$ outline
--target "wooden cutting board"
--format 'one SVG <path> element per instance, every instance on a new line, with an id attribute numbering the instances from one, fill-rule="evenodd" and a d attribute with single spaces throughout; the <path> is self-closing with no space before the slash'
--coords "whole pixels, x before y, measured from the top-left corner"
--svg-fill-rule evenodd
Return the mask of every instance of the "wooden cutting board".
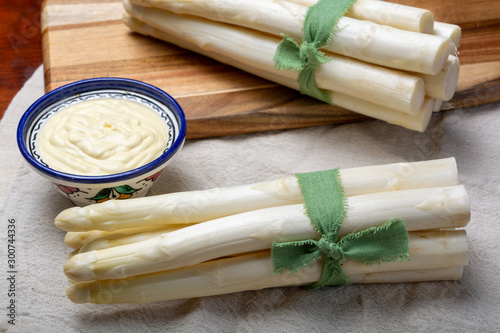
<path id="1" fill-rule="evenodd" d="M 121 0 L 45 0 L 42 9 L 42 42 L 46 92 L 76 80 L 107 76 L 124 77 L 144 81 L 159 87 L 176 98 L 185 111 L 188 123 L 187 138 L 199 138 L 250 133 L 272 130 L 359 121 L 366 118 L 355 113 L 322 103 L 291 90 L 167 43 L 130 32 L 121 21 L 123 11 Z M 458 90 L 452 101 L 454 108 L 468 107 L 500 101 L 500 0 L 395 0 L 394 2 L 430 9 L 438 21 L 459 24 L 463 30 L 460 51 L 461 69 Z"/>

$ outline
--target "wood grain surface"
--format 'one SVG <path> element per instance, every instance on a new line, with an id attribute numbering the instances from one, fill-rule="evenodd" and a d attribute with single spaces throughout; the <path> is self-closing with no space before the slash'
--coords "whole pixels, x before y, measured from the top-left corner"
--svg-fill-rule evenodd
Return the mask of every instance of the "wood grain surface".
<path id="1" fill-rule="evenodd" d="M 42 40 L 46 90 L 51 90 L 62 85 L 85 78 L 109 76 L 125 77 L 145 81 L 161 88 L 178 100 L 185 112 L 188 122 L 188 138 L 198 138 L 258 132 L 262 131 L 358 121 L 367 118 L 338 107 L 325 104 L 273 83 L 164 42 L 130 32 L 121 21 L 123 11 L 121 0 L 46 0 L 42 8 Z M 500 0 L 443 0 L 439 1 L 423 0 L 397 0 L 396 2 L 431 9 L 437 21 L 459 24 L 463 30 L 460 52 L 461 70 L 458 89 L 452 101 L 454 108 L 468 107 L 500 101 Z"/>
<path id="2" fill-rule="evenodd" d="M 25 82 L 42 63 L 41 31 L 40 26 L 40 11 L 42 0 L 18 0 L 14 1 L 0 1 L 0 8 L 0 45 L 0 120 L 12 99 L 21 88 Z"/>

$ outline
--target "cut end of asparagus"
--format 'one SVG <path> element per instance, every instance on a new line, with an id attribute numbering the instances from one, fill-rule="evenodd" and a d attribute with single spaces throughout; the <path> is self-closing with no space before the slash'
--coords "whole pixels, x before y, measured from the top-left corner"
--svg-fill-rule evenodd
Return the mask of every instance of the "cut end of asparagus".
<path id="1" fill-rule="evenodd" d="M 420 18 L 419 27 L 420 32 L 429 34 L 433 32 L 434 28 L 435 21 L 434 20 L 434 16 L 432 12 L 428 10 L 423 10 Z"/>
<path id="2" fill-rule="evenodd" d="M 80 253 L 73 256 L 68 260 L 64 266 L 64 272 L 69 279 L 76 281 L 90 281 L 96 278 L 95 274 L 93 270 L 92 264 L 97 260 L 97 256 L 95 254 L 95 250 L 90 252 Z"/>
<path id="3" fill-rule="evenodd" d="M 453 43 L 453 49 L 457 50 L 460 45 L 461 36 L 462 34 L 461 27 L 457 25 L 441 22 L 435 22 L 434 25 L 434 29 L 433 34 L 444 37 L 450 39 L 451 43 Z"/>
<path id="4" fill-rule="evenodd" d="M 440 36 L 433 36 L 436 38 L 441 38 L 441 44 L 436 53 L 438 56 L 435 57 L 433 64 L 432 71 L 431 75 L 435 75 L 442 71 L 448 59 L 448 57 L 451 53 L 452 48 L 450 43 L 449 40 Z"/>
<path id="5" fill-rule="evenodd" d="M 459 70 L 460 66 L 458 57 L 450 56 L 445 66 L 447 70 L 445 72 L 446 74 L 443 82 L 447 82 L 444 86 L 444 92 L 443 101 L 447 101 L 451 100 L 455 93 L 457 88 L 459 77 Z"/>

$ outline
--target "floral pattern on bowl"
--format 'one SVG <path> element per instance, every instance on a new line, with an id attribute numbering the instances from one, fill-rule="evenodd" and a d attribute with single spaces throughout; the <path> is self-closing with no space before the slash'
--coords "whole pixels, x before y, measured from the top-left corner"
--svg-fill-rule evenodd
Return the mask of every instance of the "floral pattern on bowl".
<path id="1" fill-rule="evenodd" d="M 144 196 L 153 184 L 160 176 L 164 170 L 160 170 L 154 174 L 138 181 L 136 184 L 130 185 L 126 184 L 113 187 L 108 187 L 100 189 L 98 188 L 78 188 L 70 186 L 66 186 L 58 183 L 54 183 L 55 187 L 62 195 L 67 196 L 70 200 L 74 201 L 78 199 L 77 201 L 86 200 L 90 203 L 99 203 L 110 200 L 124 200 L 135 196 L 136 197 Z"/>

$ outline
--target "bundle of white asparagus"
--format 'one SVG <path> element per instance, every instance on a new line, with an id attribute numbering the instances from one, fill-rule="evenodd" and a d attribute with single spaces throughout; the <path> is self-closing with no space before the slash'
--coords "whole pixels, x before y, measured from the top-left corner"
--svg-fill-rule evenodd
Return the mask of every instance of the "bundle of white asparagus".
<path id="1" fill-rule="evenodd" d="M 88 206 L 70 208 L 60 213 L 55 220 L 56 226 L 68 232 L 65 240 L 67 245 L 75 249 L 63 269 L 73 284 L 67 289 L 67 297 L 75 303 L 141 303 L 206 296 L 275 287 L 310 285 L 319 280 L 322 270 L 322 259 L 295 273 L 276 274 L 273 270 L 272 244 L 321 238 L 305 211 L 301 190 L 295 175 L 255 184 L 199 191 L 182 192 L 120 201 L 114 200 Z M 404 220 L 409 238 L 409 260 L 368 265 L 349 259 L 341 263 L 343 273 L 349 277 L 348 283 L 379 283 L 454 280 L 460 279 L 464 268 L 468 263 L 468 250 L 464 228 L 471 217 L 467 194 L 463 186 L 458 184 L 457 168 L 453 157 L 438 160 L 341 169 L 339 173 L 347 203 L 346 215 L 340 226 L 338 237 L 385 224 L 389 220 L 396 218 Z"/>
<path id="2" fill-rule="evenodd" d="M 459 63 L 457 54 L 461 33 L 459 26 L 434 21 L 432 13 L 427 10 L 376 0 L 358 0 L 339 21 L 331 41 L 321 49 L 330 59 L 314 69 L 314 81 L 316 86 L 324 91 L 332 104 L 371 117 L 418 131 L 425 131 L 433 111 L 439 111 L 444 103 L 452 98 L 456 90 L 459 73 Z M 283 35 L 289 36 L 300 44 L 304 37 L 303 26 L 307 10 L 318 0 L 257 0 L 247 1 L 225 0 L 124 0 L 124 22 L 133 31 L 169 42 L 293 89 L 300 90 L 297 71 L 276 69 L 274 57 Z"/>

